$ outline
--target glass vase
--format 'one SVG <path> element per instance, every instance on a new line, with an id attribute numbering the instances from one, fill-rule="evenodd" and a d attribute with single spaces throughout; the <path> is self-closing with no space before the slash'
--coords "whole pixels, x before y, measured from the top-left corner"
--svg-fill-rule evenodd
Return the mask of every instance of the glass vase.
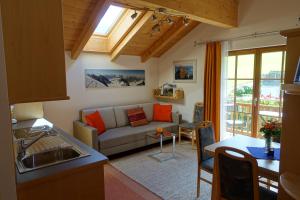
<path id="1" fill-rule="evenodd" d="M 272 144 L 272 137 L 266 137 L 265 140 L 265 153 L 269 154 L 273 151 Z"/>

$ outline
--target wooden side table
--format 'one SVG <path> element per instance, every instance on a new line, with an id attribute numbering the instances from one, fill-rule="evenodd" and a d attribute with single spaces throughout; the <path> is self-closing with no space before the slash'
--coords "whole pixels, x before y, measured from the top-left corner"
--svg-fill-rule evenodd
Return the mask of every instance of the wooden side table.
<path id="1" fill-rule="evenodd" d="M 179 140 L 179 144 L 181 144 L 181 136 L 183 135 L 188 137 L 191 138 L 192 142 L 192 148 L 194 148 L 196 137 L 196 124 L 194 123 L 183 123 L 179 125 L 179 134 L 178 136 Z"/>

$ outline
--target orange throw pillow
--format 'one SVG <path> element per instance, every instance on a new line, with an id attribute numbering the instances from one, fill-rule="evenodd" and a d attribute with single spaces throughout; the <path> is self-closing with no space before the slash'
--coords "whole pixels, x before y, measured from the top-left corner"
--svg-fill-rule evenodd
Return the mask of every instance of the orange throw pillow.
<path id="1" fill-rule="evenodd" d="M 170 122 L 172 122 L 172 105 L 166 105 L 154 104 L 153 107 L 153 121 Z"/>
<path id="2" fill-rule="evenodd" d="M 93 127 L 97 129 L 98 131 L 98 135 L 100 135 L 106 131 L 105 125 L 101 116 L 99 112 L 97 111 L 93 113 L 85 116 L 85 118 L 87 122 L 88 125 Z"/>

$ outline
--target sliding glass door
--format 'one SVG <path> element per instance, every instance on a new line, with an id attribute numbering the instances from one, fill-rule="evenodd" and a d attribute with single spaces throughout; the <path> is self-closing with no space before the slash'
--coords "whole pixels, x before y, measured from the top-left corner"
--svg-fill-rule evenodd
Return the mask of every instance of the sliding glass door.
<path id="1" fill-rule="evenodd" d="M 281 89 L 281 83 L 283 83 L 284 72 L 285 60 L 285 51 L 276 51 L 274 52 L 261 52 L 261 62 L 259 82 L 260 90 L 259 88 L 258 104 L 257 111 L 258 109 L 257 130 L 257 136 L 261 137 L 259 130 L 261 125 L 264 121 L 272 120 L 276 120 L 281 121 L 282 113 L 282 105 L 283 95 Z"/>
<path id="2" fill-rule="evenodd" d="M 228 60 L 226 87 L 225 111 L 226 113 L 225 123 L 226 131 L 224 138 L 237 134 L 241 134 L 256 137 L 260 137 L 259 130 L 263 121 L 266 120 L 281 120 L 282 99 L 282 95 L 280 90 L 280 86 L 283 80 L 285 57 L 285 50 L 283 46 L 282 47 L 278 47 L 255 49 L 230 52 Z"/>

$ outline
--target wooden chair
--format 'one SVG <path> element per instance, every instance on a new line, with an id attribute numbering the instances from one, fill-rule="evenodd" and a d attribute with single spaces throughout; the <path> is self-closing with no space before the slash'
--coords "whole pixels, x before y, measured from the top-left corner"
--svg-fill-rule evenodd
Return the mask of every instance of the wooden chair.
<path id="1" fill-rule="evenodd" d="M 178 136 L 179 140 L 179 144 L 181 144 L 181 136 L 183 135 L 188 137 L 191 138 L 192 143 L 192 147 L 194 147 L 194 143 L 196 139 L 196 128 L 197 124 L 202 122 L 204 117 L 204 104 L 199 102 L 195 104 L 193 116 L 193 122 L 191 123 L 183 123 L 179 125 L 179 134 Z"/>
<path id="2" fill-rule="evenodd" d="M 213 174 L 214 160 L 215 159 L 204 151 L 204 147 L 212 144 L 215 143 L 214 130 L 212 124 L 212 122 L 208 121 L 204 121 L 197 126 L 196 130 L 196 134 L 197 154 L 198 162 L 197 183 L 197 198 L 199 197 L 200 193 L 200 180 L 202 180 L 210 184 L 212 182 L 208 180 L 201 177 L 201 170 L 203 170 L 211 174 Z"/>
<path id="3" fill-rule="evenodd" d="M 212 199 L 215 200 L 277 200 L 277 195 L 276 193 L 259 186 L 258 173 L 258 167 L 256 159 L 249 154 L 240 150 L 230 147 L 221 147 L 216 149 L 215 154 L 213 186 Z"/>

